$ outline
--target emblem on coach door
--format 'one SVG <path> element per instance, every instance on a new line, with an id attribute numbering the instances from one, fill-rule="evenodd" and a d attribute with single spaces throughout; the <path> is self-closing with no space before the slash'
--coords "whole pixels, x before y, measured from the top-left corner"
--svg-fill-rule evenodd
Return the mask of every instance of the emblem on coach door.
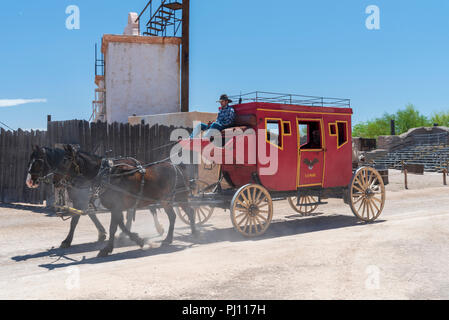
<path id="1" fill-rule="evenodd" d="M 306 159 L 302 162 L 308 166 L 309 170 L 312 170 L 315 164 L 319 163 L 319 161 L 316 157 L 313 161 L 308 160 L 310 159 Z"/>

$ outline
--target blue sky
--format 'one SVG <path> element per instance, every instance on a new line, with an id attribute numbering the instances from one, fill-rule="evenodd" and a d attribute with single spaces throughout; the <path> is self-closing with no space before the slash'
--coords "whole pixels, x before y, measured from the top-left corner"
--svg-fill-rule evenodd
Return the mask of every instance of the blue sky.
<path id="1" fill-rule="evenodd" d="M 390 0 L 386 1 L 372 0 L 324 0 L 306 1 L 294 0 L 274 1 L 252 0 L 191 0 L 191 110 L 216 111 L 217 106 L 215 102 L 221 93 L 235 94 L 257 90 L 348 98 L 352 100 L 355 123 L 392 112 L 411 102 L 426 115 L 449 109 L 449 0 Z M 91 112 L 91 102 L 94 96 L 94 46 L 104 33 L 122 33 L 127 21 L 127 13 L 131 11 L 140 12 L 147 0 L 112 1 L 108 0 L 51 0 L 33 1 L 17 0 L 0 2 L 0 121 L 13 128 L 46 128 L 46 114 L 51 114 L 54 120 L 89 119 Z M 66 15 L 65 10 L 68 5 L 78 5 L 81 12 L 81 30 L 67 30 L 65 26 Z M 380 30 L 367 30 L 365 7 L 376 4 L 380 10 Z M 45 102 L 37 102 L 8 107 L 1 106 L 6 99 L 46 99 Z"/>

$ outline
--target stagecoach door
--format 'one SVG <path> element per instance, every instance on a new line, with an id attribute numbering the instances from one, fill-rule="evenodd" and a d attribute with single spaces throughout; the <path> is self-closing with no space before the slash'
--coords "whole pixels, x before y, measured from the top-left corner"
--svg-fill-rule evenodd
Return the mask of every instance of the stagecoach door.
<path id="1" fill-rule="evenodd" d="M 298 146 L 298 162 L 297 185 L 299 187 L 318 186 L 322 186 L 325 155 L 325 138 L 322 119 L 312 119 L 302 118 L 297 120 Z"/>

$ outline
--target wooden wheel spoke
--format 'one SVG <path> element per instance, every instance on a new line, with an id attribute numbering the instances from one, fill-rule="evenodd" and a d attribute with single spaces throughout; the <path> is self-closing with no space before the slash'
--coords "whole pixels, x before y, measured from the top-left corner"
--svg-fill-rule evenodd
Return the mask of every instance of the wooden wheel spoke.
<path id="1" fill-rule="evenodd" d="M 265 203 L 258 206 L 259 210 L 261 208 L 267 207 L 269 205 L 268 202 Z"/>
<path id="2" fill-rule="evenodd" d="M 366 216 L 365 215 L 366 207 L 366 199 L 362 199 L 364 200 L 361 202 L 363 202 L 362 213 L 362 217 Z"/>
<path id="3" fill-rule="evenodd" d="M 381 204 L 382 204 L 382 200 L 377 198 L 378 197 L 372 197 L 372 199 L 380 203 Z"/>
<path id="4" fill-rule="evenodd" d="M 255 199 L 256 193 L 258 190 L 255 188 L 254 187 L 251 198 L 252 203 L 255 203 Z"/>
<path id="5" fill-rule="evenodd" d="M 368 204 L 369 206 L 373 215 L 373 218 L 375 218 L 379 210 L 375 211 L 372 204 L 373 204 L 373 201 L 370 201 L 369 199 Z"/>
<path id="6" fill-rule="evenodd" d="M 247 209 L 248 209 L 249 205 L 246 204 L 241 201 L 241 200 L 238 199 L 236 200 L 237 204 L 238 204 Z"/>
<path id="7" fill-rule="evenodd" d="M 263 195 L 259 200 L 257 203 L 254 203 L 258 206 L 259 206 L 261 202 L 262 203 L 264 200 L 268 200 L 267 199 L 266 195 L 262 193 Z"/>
<path id="8" fill-rule="evenodd" d="M 353 199 L 353 205 L 357 204 L 360 200 L 364 199 L 364 197 L 362 194 L 355 202 Z"/>
<path id="9" fill-rule="evenodd" d="M 360 188 L 355 185 L 354 184 L 353 188 L 362 193 L 365 193 L 363 189 Z"/>
<path id="10" fill-rule="evenodd" d="M 370 215 L 369 199 L 366 199 L 365 202 L 366 209 L 367 215 L 367 219 L 369 219 Z"/>
<path id="11" fill-rule="evenodd" d="M 260 198 L 263 193 L 261 190 L 256 190 L 257 194 L 257 198 L 256 196 L 254 203 L 258 203 Z"/>
<path id="12" fill-rule="evenodd" d="M 253 218 L 256 220 L 258 226 L 259 225 L 261 228 L 262 230 L 263 224 L 259 219 L 258 215 L 257 215 Z"/>
<path id="13" fill-rule="evenodd" d="M 364 198 L 360 205 L 358 209 L 357 210 L 359 213 L 360 211 L 360 210 L 364 203 Z"/>
<path id="14" fill-rule="evenodd" d="M 380 210 L 379 208 L 374 201 L 371 201 L 371 203 L 376 209 L 378 213 Z"/>
<path id="15" fill-rule="evenodd" d="M 244 218 L 240 220 L 241 221 L 237 223 L 237 225 L 242 226 L 243 223 L 247 221 L 245 220 L 247 220 L 249 216 L 248 216 L 246 213 Z"/>
<path id="16" fill-rule="evenodd" d="M 246 216 L 248 214 L 245 212 L 243 213 L 242 213 L 236 216 L 235 217 L 236 220 L 242 217 L 242 216 Z"/>
<path id="17" fill-rule="evenodd" d="M 246 197 L 244 192 L 242 192 L 241 195 L 242 199 L 243 197 L 243 202 L 247 204 L 249 207 L 250 203 L 247 197 Z"/>
<path id="18" fill-rule="evenodd" d="M 373 174 L 372 178 L 369 183 L 368 186 L 372 191 L 374 187 L 376 184 L 377 186 L 378 184 L 378 178 L 374 175 Z M 377 184 L 376 183 L 377 181 Z"/>
<path id="19" fill-rule="evenodd" d="M 257 214 L 257 217 L 261 218 L 261 219 L 265 221 L 263 222 L 267 222 L 269 220 L 262 215 L 261 214 Z"/>

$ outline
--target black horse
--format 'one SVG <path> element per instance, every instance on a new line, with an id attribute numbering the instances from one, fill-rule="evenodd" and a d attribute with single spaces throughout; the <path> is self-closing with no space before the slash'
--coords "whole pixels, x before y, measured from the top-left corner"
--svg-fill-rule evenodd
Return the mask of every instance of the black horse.
<path id="1" fill-rule="evenodd" d="M 103 206 L 111 211 L 111 221 L 109 233 L 109 240 L 105 248 L 100 251 L 98 256 L 106 256 L 112 252 L 114 247 L 114 236 L 118 227 L 135 242 L 140 246 L 144 246 L 144 240 L 135 233 L 131 233 L 124 223 L 122 211 L 130 209 L 144 208 L 154 204 L 161 205 L 167 214 L 170 222 L 169 230 L 163 244 L 171 244 L 173 240 L 173 235 L 176 216 L 172 204 L 173 200 L 186 203 L 190 191 L 185 168 L 181 168 L 168 162 L 161 162 L 143 166 L 132 158 L 109 160 L 81 151 L 74 150 L 71 145 L 65 145 L 65 162 L 70 163 L 70 176 L 81 175 L 84 179 L 95 182 L 101 187 L 100 200 Z M 186 205 L 180 205 L 189 217 L 192 234 L 196 235 L 194 210 Z"/>
<path id="2" fill-rule="evenodd" d="M 68 162 L 65 156 L 65 151 L 61 149 L 43 148 L 35 146 L 29 160 L 26 184 L 29 188 L 38 188 L 42 180 L 53 181 L 55 187 L 60 186 L 63 181 L 71 181 L 67 188 L 68 194 L 73 203 L 75 209 L 86 211 L 89 205 L 91 182 L 79 175 L 70 177 L 68 173 L 71 169 L 72 163 Z M 67 248 L 71 246 L 75 230 L 80 218 L 79 214 L 71 218 L 70 231 L 66 238 L 61 244 L 60 248 Z M 106 238 L 106 231 L 94 213 L 88 215 L 94 224 L 98 231 L 98 241 L 103 242 Z"/>

